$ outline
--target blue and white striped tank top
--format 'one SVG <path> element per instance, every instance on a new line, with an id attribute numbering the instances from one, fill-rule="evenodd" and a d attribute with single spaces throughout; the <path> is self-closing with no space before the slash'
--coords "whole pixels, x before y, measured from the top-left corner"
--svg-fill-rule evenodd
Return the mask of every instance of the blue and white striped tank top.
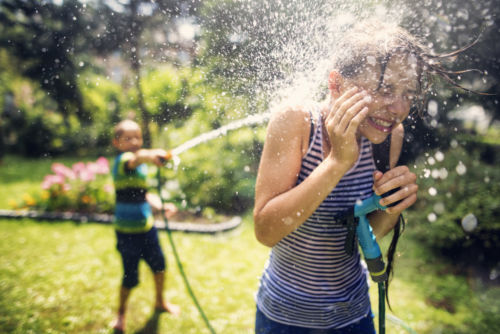
<path id="1" fill-rule="evenodd" d="M 366 138 L 362 138 L 359 158 L 355 165 L 344 175 L 338 184 L 317 209 L 299 228 L 285 237 L 271 249 L 270 256 L 260 282 L 257 298 L 257 306 L 269 318 L 280 323 L 309 328 L 341 328 L 359 320 L 370 312 L 367 276 L 365 266 L 361 264 L 357 246 L 353 256 L 347 255 L 343 247 L 348 230 L 339 222 L 334 222 L 337 214 L 353 206 L 358 199 L 365 199 L 372 194 L 374 164 L 372 154 L 371 144 Z M 301 183 L 323 160 L 321 115 L 319 115 L 308 151 L 303 159 L 297 184 Z"/>

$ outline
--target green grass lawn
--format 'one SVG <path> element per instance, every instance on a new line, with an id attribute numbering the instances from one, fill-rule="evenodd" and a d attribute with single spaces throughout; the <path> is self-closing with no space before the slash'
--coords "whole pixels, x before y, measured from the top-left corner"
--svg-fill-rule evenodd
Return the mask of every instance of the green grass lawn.
<path id="1" fill-rule="evenodd" d="M 70 222 L 39 222 L 27 219 L 19 220 L 0 219 L 0 333 L 111 333 L 109 326 L 116 308 L 121 272 L 120 258 L 115 248 L 115 237 L 111 225 L 77 224 Z M 423 249 L 411 236 L 411 227 L 401 240 L 395 274 L 390 291 L 392 307 L 395 315 L 420 334 L 446 334 L 471 333 L 492 334 L 500 332 L 500 289 L 483 287 L 467 281 L 464 277 L 454 274 L 453 268 Z M 176 232 L 173 236 L 186 273 L 200 302 L 217 333 L 253 333 L 255 308 L 254 297 L 269 250 L 254 239 L 251 217 L 246 215 L 242 226 L 233 231 L 217 235 L 192 234 Z M 182 315 L 175 317 L 165 314 L 153 316 L 153 281 L 146 264 L 140 266 L 141 283 L 133 292 L 130 302 L 127 333 L 209 333 L 187 292 L 173 257 L 166 234 L 161 233 L 162 244 L 168 259 L 167 298 L 182 307 Z M 0 200 L 0 208 L 6 208 L 7 199 L 38 187 L 43 177 L 49 170 L 51 162 L 13 158 L 8 157 L 0 168 L 0 180 L 4 195 Z M 408 333 L 403 327 L 388 320 L 387 333 Z M 373 310 L 377 313 L 376 285 L 371 284 Z"/>

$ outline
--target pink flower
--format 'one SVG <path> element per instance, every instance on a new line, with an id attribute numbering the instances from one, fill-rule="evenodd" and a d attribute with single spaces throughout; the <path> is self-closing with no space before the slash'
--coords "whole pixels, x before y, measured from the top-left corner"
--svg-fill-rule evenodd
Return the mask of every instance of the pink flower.
<path id="1" fill-rule="evenodd" d="M 86 169 L 85 164 L 82 162 L 78 162 L 74 164 L 73 163 L 72 169 L 78 176 L 81 172 L 81 171 Z"/>
<path id="2" fill-rule="evenodd" d="M 98 169 L 98 173 L 101 174 L 108 174 L 110 171 L 109 163 L 107 159 L 104 157 L 99 157 L 96 162 L 97 166 L 99 167 Z"/>
<path id="3" fill-rule="evenodd" d="M 51 167 L 52 171 L 57 175 L 64 176 L 62 177 L 66 177 L 69 179 L 74 179 L 76 176 L 74 171 L 70 168 L 60 163 L 53 163 Z"/>
<path id="4" fill-rule="evenodd" d="M 86 165 L 86 170 L 93 173 L 94 174 L 98 174 L 98 171 L 99 167 L 96 163 L 92 162 L 87 162 Z"/>
<path id="5" fill-rule="evenodd" d="M 65 179 L 64 176 L 60 175 L 54 175 L 50 174 L 45 176 L 41 186 L 43 188 L 41 189 L 47 190 L 51 188 L 53 186 L 51 185 L 57 184 L 61 185 L 64 184 Z"/>
<path id="6" fill-rule="evenodd" d="M 95 180 L 95 173 L 90 169 L 84 169 L 80 171 L 79 176 L 81 180 L 85 182 L 89 182 Z"/>

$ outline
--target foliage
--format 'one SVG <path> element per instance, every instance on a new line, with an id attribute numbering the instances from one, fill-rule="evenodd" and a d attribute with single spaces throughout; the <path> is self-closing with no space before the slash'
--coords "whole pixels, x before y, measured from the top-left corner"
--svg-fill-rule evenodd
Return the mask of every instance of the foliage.
<path id="1" fill-rule="evenodd" d="M 257 125 L 219 134 L 220 137 L 199 145 L 180 154 L 178 168 L 172 165 L 166 176 L 170 180 L 168 192 L 170 198 L 180 203 L 185 207 L 202 209 L 208 207 L 214 208 L 217 212 L 234 213 L 240 213 L 245 211 L 253 205 L 254 185 L 263 137 L 263 128 Z M 218 129 L 229 122 L 241 119 L 245 104 L 245 98 L 238 98 L 219 92 L 214 89 L 208 90 L 206 86 L 198 86 L 204 91 L 198 97 L 204 112 L 193 113 L 180 127 L 166 126 L 160 140 L 164 142 L 163 146 L 173 148 L 210 131 Z"/>
<path id="2" fill-rule="evenodd" d="M 0 48 L 5 49 L 20 62 L 19 73 L 35 81 L 57 104 L 57 110 L 65 116 L 76 115 L 80 121 L 88 122 L 89 117 L 82 105 L 82 97 L 77 84 L 78 64 L 78 57 L 82 54 L 88 52 L 87 41 L 90 37 L 93 15 L 82 2 L 75 0 L 64 0 L 60 6 L 53 2 L 32 0 L 5 0 L 0 3 L 0 25 L 2 33 L 0 33 Z"/>
<path id="3" fill-rule="evenodd" d="M 498 256 L 500 249 L 500 206 L 498 200 L 500 196 L 500 171 L 495 164 L 491 165 L 481 160 L 480 152 L 477 147 L 471 146 L 466 150 L 454 141 L 450 150 L 445 152 L 435 151 L 431 154 L 426 154 L 425 159 L 418 162 L 419 188 L 419 199 L 412 213 L 412 219 L 418 222 L 414 228 L 423 242 L 436 250 L 438 254 L 444 254 L 449 256 L 455 261 L 462 261 L 470 265 L 482 264 L 492 268 L 500 263 Z"/>
<path id="4" fill-rule="evenodd" d="M 38 157 L 49 155 L 56 155 L 69 152 L 85 152 L 98 148 L 109 147 L 111 129 L 114 123 L 119 119 L 125 104 L 122 100 L 124 95 L 118 85 L 103 77 L 89 71 L 83 73 L 79 79 L 79 85 L 82 89 L 83 103 L 94 125 L 88 126 L 74 115 L 64 115 L 58 112 L 57 105 L 52 97 L 44 92 L 37 83 L 27 79 L 9 70 L 9 64 L 12 60 L 2 53 L 5 57 L 0 62 L 0 67 L 5 67 L 6 71 L 0 72 L 0 92 L 4 100 L 0 136 L 4 143 L 6 152 L 14 152 L 28 156 Z"/>
<path id="5" fill-rule="evenodd" d="M 111 140 L 112 129 L 122 118 L 124 112 L 129 104 L 125 101 L 126 95 L 120 85 L 103 76 L 86 70 L 79 78 L 79 84 L 84 98 L 83 102 L 84 106 L 91 116 L 93 124 L 91 127 L 84 127 L 79 132 L 74 134 L 78 140 L 79 145 L 74 145 L 77 147 L 81 146 L 102 148 L 103 147 L 109 147 Z"/>
<path id="6" fill-rule="evenodd" d="M 203 101 L 210 92 L 209 86 L 203 77 L 200 70 L 192 69 L 188 67 L 179 68 L 169 65 L 165 65 L 151 70 L 144 76 L 142 83 L 145 101 L 146 106 L 154 122 L 155 126 L 160 127 L 166 124 L 171 123 L 179 125 L 195 112 L 204 112 L 204 105 Z"/>
<path id="7" fill-rule="evenodd" d="M 65 211 L 80 212 L 103 213 L 111 213 L 114 207 L 114 190 L 110 176 L 109 164 L 107 158 L 101 157 L 95 162 L 77 162 L 70 168 L 60 163 L 53 163 L 51 167 L 54 174 L 49 174 L 45 176 L 41 186 L 41 191 L 34 194 L 25 194 L 20 202 L 13 199 L 11 201 L 11 206 L 15 209 L 35 209 L 45 211 Z"/>
<path id="8" fill-rule="evenodd" d="M 197 149 L 182 155 L 179 168 L 175 171 L 170 171 L 170 178 L 178 181 L 179 187 L 182 191 L 178 194 L 174 194 L 174 200 L 180 201 L 184 206 L 201 208 L 210 207 L 215 208 L 218 212 L 235 213 L 241 213 L 252 207 L 253 203 L 255 179 L 257 166 L 256 159 L 260 145 L 255 138 L 255 129 L 242 129 L 224 138 L 215 140 L 208 144 L 203 144 Z"/>
<path id="9" fill-rule="evenodd" d="M 11 81 L 1 80 L 8 99 L 5 104 L 2 116 L 3 122 L 3 139 L 5 142 L 6 150 L 11 151 L 15 151 L 22 154 L 34 156 L 40 156 L 44 154 L 50 154 L 59 153 L 67 150 L 70 144 L 67 140 L 71 134 L 80 129 L 79 122 L 73 117 L 67 117 L 65 120 L 62 115 L 56 111 L 57 107 L 52 99 L 48 96 L 35 84 L 19 76 L 11 75 Z M 2 74 L 0 74 L 3 78 L 7 77 Z"/>

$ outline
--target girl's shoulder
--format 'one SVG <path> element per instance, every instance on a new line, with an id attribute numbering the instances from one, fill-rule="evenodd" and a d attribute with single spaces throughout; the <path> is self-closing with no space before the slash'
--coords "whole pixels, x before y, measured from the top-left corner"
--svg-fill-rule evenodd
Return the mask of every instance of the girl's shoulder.
<path id="1" fill-rule="evenodd" d="M 301 128 L 309 128 L 311 121 L 311 117 L 314 122 L 318 119 L 318 117 L 321 111 L 321 105 L 316 102 L 306 102 L 306 103 L 291 105 L 282 105 L 274 109 L 271 115 L 270 120 L 270 124 L 276 124 L 280 126 L 278 127 L 284 126 L 289 128 L 291 126 Z"/>

